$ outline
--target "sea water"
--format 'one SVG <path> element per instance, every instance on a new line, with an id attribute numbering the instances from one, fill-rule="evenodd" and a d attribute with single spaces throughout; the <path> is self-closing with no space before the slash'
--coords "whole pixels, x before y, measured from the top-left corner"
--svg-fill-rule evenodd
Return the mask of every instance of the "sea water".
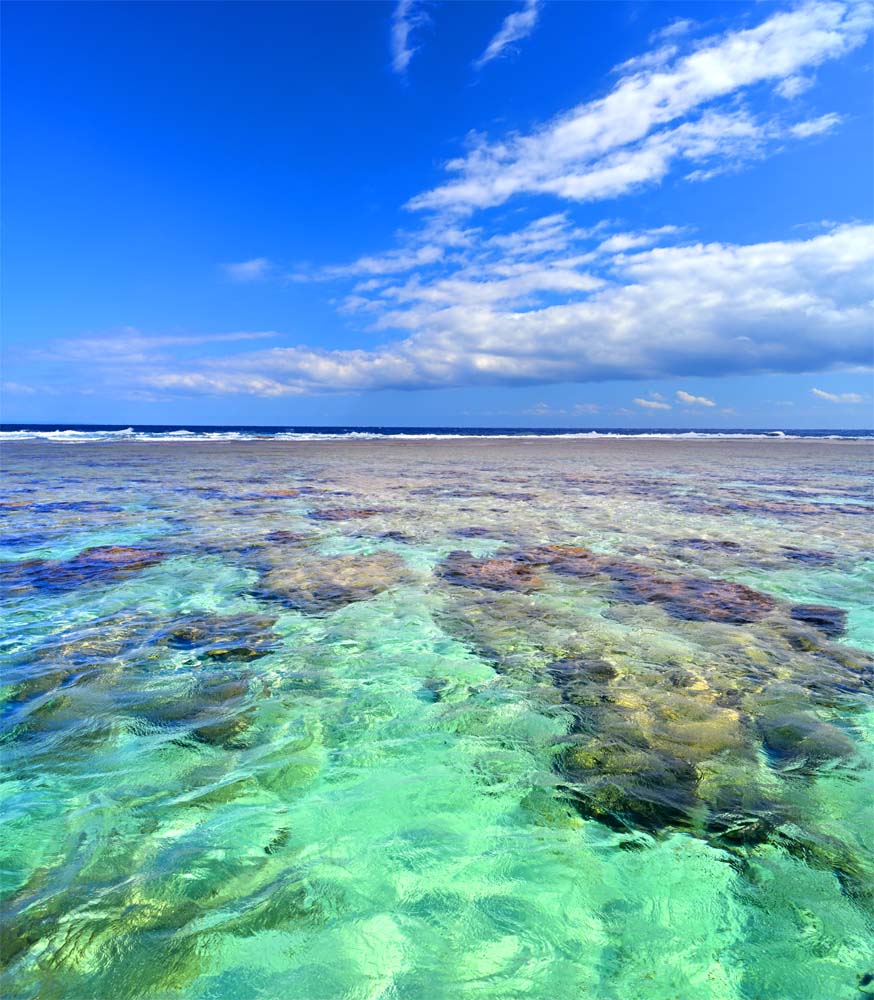
<path id="1" fill-rule="evenodd" d="M 532 997 L 607 1000 L 849 1000 L 873 994 L 872 768 L 874 748 L 870 442 L 746 439 L 199 440 L 121 437 L 106 442 L 13 439 L 6 444 L 0 574 L 4 603 L 2 843 L 4 995 L 12 1000 L 171 1000 L 441 1000 Z"/>

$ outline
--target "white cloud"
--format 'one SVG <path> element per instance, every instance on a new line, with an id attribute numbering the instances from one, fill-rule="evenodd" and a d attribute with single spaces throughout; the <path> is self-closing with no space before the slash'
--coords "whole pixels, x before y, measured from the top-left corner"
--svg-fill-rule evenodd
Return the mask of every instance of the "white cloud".
<path id="1" fill-rule="evenodd" d="M 391 55 L 391 65 L 394 72 L 401 74 L 405 73 L 416 50 L 412 43 L 412 36 L 415 30 L 428 23 L 428 17 L 421 8 L 421 0 L 398 0 L 392 18 L 390 39 Z"/>
<path id="2" fill-rule="evenodd" d="M 834 128 L 841 123 L 842 119 L 840 115 L 833 113 L 829 113 L 816 118 L 799 122 L 792 126 L 789 130 L 791 134 L 799 138 L 805 138 L 826 133 Z"/>
<path id="3" fill-rule="evenodd" d="M 661 29 L 653 33 L 651 37 L 651 41 L 657 41 L 667 39 L 676 38 L 687 34 L 695 28 L 695 22 L 689 19 L 677 18 Z"/>
<path id="4" fill-rule="evenodd" d="M 842 393 L 838 394 L 832 393 L 812 387 L 811 392 L 815 397 L 835 403 L 857 404 L 862 402 L 862 395 L 855 393 Z"/>
<path id="5" fill-rule="evenodd" d="M 780 83 L 862 44 L 871 28 L 872 10 L 868 2 L 834 2 L 815 0 L 792 10 L 773 14 L 755 28 L 729 32 L 705 41 L 668 65 L 651 66 L 623 75 L 606 97 L 580 105 L 526 135 L 514 135 L 494 143 L 474 135 L 468 154 L 446 164 L 456 178 L 410 200 L 408 208 L 460 212 L 499 205 L 521 193 L 548 193 L 577 202 L 610 197 L 663 178 L 675 159 L 736 158 L 740 151 L 752 152 L 775 131 L 736 109 L 707 107 L 699 118 L 677 123 L 719 100 L 729 100 L 751 86 L 765 82 Z"/>
<path id="6" fill-rule="evenodd" d="M 539 402 L 522 411 L 522 415 L 529 416 L 544 417 L 562 415 L 566 415 L 566 409 L 560 408 L 554 408 L 545 402 Z"/>
<path id="7" fill-rule="evenodd" d="M 814 77 L 808 76 L 794 75 L 796 76 L 790 76 L 779 82 L 775 87 L 776 93 L 788 100 L 793 99 L 810 88 L 814 82 Z"/>
<path id="8" fill-rule="evenodd" d="M 325 351 L 302 347 L 279 347 L 213 363 L 219 369 L 264 375 L 306 391 L 347 391 L 377 388 L 539 383 L 773 372 L 800 372 L 863 364 L 870 360 L 870 271 L 874 258 L 874 227 L 853 224 L 807 240 L 746 245 L 703 244 L 681 247 L 659 247 L 615 258 L 608 277 L 598 280 L 581 266 L 562 267 L 559 260 L 535 262 L 512 278 L 493 273 L 487 261 L 467 262 L 459 272 L 424 281 L 420 277 L 376 292 L 377 328 L 407 330 L 406 338 L 372 350 Z M 553 301 L 557 290 L 569 296 L 565 301 Z"/>
<path id="9" fill-rule="evenodd" d="M 301 393 L 299 388 L 266 377 L 193 373 L 163 373 L 144 376 L 144 383 L 156 388 L 168 390 L 181 390 L 188 393 L 216 395 L 243 394 L 265 397 L 274 397 Z"/>
<path id="10" fill-rule="evenodd" d="M 649 247 L 607 256 L 585 248 L 605 242 L 603 228 L 580 230 L 563 215 L 543 217 L 513 232 L 480 237 L 429 271 L 382 280 L 356 293 L 374 330 L 395 335 L 370 349 L 328 350 L 298 344 L 218 356 L 211 350 L 193 358 L 194 348 L 272 335 L 261 333 L 149 337 L 134 331 L 54 345 L 52 360 L 98 368 L 109 385 L 181 393 L 246 393 L 266 396 L 497 384 L 510 385 L 695 377 L 774 372 L 813 372 L 871 364 L 871 270 L 874 265 L 874 225 L 849 224 L 806 239 L 745 245 L 714 243 Z M 648 403 L 670 404 L 650 395 Z"/>
<path id="11" fill-rule="evenodd" d="M 670 410 L 672 405 L 652 399 L 635 398 L 633 401 L 635 405 L 645 408 L 657 410 Z"/>
<path id="12" fill-rule="evenodd" d="M 600 408 L 599 404 L 591 403 L 579 403 L 574 405 L 572 411 L 575 415 L 592 414 L 599 412 Z"/>
<path id="13" fill-rule="evenodd" d="M 409 271 L 438 262 L 445 253 L 443 246 L 426 244 L 413 249 L 400 249 L 377 255 L 363 256 L 350 264 L 327 267 L 320 272 L 319 277 L 328 278 L 361 275 L 387 275 Z"/>
<path id="14" fill-rule="evenodd" d="M 540 0 L 524 0 L 522 9 L 507 16 L 496 34 L 492 39 L 483 54 L 475 61 L 474 66 L 478 69 L 499 56 L 510 46 L 528 36 L 534 29 L 538 21 L 541 5 Z"/>
<path id="15" fill-rule="evenodd" d="M 270 271 L 272 266 L 269 260 L 263 256 L 245 261 L 221 265 L 226 275 L 232 280 L 238 282 L 248 282 L 255 281 L 265 278 Z"/>
<path id="16" fill-rule="evenodd" d="M 607 254 L 623 252 L 632 249 L 651 246 L 659 241 L 658 237 L 678 234 L 682 230 L 675 226 L 668 225 L 639 232 L 625 232 L 614 234 L 603 241 L 598 248 L 598 252 Z"/>
<path id="17" fill-rule="evenodd" d="M 396 249 L 376 254 L 364 255 L 349 264 L 327 266 L 308 273 L 303 271 L 290 275 L 291 280 L 302 282 L 337 279 L 343 277 L 373 275 L 382 277 L 414 270 L 440 262 L 448 253 L 460 251 L 473 246 L 480 233 L 479 229 L 471 228 L 463 229 L 434 220 L 416 233 L 403 232 L 397 235 L 402 246 Z M 364 290 L 364 286 L 360 284 L 355 290 Z M 554 218 L 564 219 L 563 215 Z"/>
<path id="18" fill-rule="evenodd" d="M 713 407 L 717 404 L 712 400 L 706 397 L 693 395 L 683 390 L 678 390 L 676 393 L 677 400 L 687 405 L 691 405 L 709 407 Z"/>
<path id="19" fill-rule="evenodd" d="M 275 331 L 252 332 L 248 331 L 214 334 L 168 335 L 148 335 L 128 326 L 110 334 L 62 339 L 51 342 L 45 347 L 28 352 L 30 357 L 37 360 L 55 362 L 85 362 L 95 366 L 109 365 L 121 362 L 136 364 L 155 361 L 171 355 L 172 349 L 182 347 L 199 347 L 209 345 L 268 339 L 279 336 Z"/>

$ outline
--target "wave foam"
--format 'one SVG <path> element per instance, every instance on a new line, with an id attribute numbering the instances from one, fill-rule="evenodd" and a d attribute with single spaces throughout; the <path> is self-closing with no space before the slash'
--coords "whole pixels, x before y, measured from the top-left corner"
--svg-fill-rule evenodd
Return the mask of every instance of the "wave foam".
<path id="1" fill-rule="evenodd" d="M 471 439 L 488 440 L 614 440 L 618 439 L 669 440 L 849 440 L 871 438 L 871 431 L 841 432 L 811 431 L 796 433 L 779 430 L 733 431 L 706 430 L 676 431 L 595 430 L 577 431 L 539 431 L 527 429 L 516 431 L 492 431 L 452 429 L 428 430 L 365 430 L 327 429 L 323 431 L 265 428 L 195 430 L 184 428 L 158 430 L 146 427 L 138 430 L 133 427 L 105 429 L 22 427 L 0 431 L 0 442 L 50 442 L 63 444 L 137 442 L 253 442 L 266 440 L 296 442 L 387 441 L 445 441 Z"/>

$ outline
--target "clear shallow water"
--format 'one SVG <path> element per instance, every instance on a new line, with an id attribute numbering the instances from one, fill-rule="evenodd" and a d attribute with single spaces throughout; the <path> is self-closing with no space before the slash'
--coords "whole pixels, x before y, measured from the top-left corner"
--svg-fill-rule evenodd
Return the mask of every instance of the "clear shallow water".
<path id="1" fill-rule="evenodd" d="M 839 1000 L 872 994 L 872 783 L 870 445 L 862 442 L 475 441 L 294 443 L 7 445 L 0 576 L 6 604 L 2 784 L 5 995 L 14 998 L 487 998 L 542 997 Z"/>

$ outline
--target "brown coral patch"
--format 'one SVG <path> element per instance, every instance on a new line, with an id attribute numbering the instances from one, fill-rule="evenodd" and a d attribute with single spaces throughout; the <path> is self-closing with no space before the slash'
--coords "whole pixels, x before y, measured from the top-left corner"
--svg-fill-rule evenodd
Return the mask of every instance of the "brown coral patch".
<path id="1" fill-rule="evenodd" d="M 543 582 L 529 562 L 512 557 L 506 558 L 476 558 L 466 551 L 455 551 L 449 554 L 437 572 L 439 577 L 453 585 L 503 591 L 506 590 L 526 593 L 543 588 Z"/>
<path id="2" fill-rule="evenodd" d="M 71 590 L 91 582 L 110 582 L 124 579 L 163 560 L 166 554 L 160 551 L 135 547 L 113 546 L 100 546 L 87 549 L 68 560 L 56 560 L 38 559 L 4 563 L 0 569 L 0 581 L 8 592 L 13 593 L 37 589 L 52 591 Z"/>
<path id="3" fill-rule="evenodd" d="M 332 508 L 314 511 L 311 511 L 308 516 L 313 520 L 330 522 L 352 520 L 372 517 L 384 512 L 376 509 L 362 508 Z"/>
<path id="4" fill-rule="evenodd" d="M 610 563 L 606 568 L 620 596 L 633 603 L 655 603 L 663 606 L 667 613 L 678 619 L 696 621 L 712 621 L 736 624 L 745 624 L 761 620 L 777 607 L 777 600 L 745 585 L 723 580 L 694 577 L 667 577 L 640 564 L 618 560 Z"/>
<path id="5" fill-rule="evenodd" d="M 166 634 L 166 642 L 174 649 L 197 649 L 200 656 L 215 662 L 233 661 L 249 661 L 266 655 L 274 649 L 280 638 L 271 630 L 276 621 L 275 617 L 248 613 L 226 616 L 192 616 L 180 620 L 171 627 Z"/>
<path id="6" fill-rule="evenodd" d="M 790 617 L 814 628 L 831 638 L 836 638 L 844 634 L 846 629 L 847 613 L 844 609 L 825 605 L 809 604 L 800 604 L 792 607 L 790 611 Z"/>
<path id="7" fill-rule="evenodd" d="M 602 572 L 609 561 L 609 557 L 595 553 L 585 547 L 551 544 L 538 546 L 522 553 L 517 558 L 533 565 L 548 568 L 556 573 L 580 577 L 592 576 Z"/>
<path id="8" fill-rule="evenodd" d="M 314 613 L 331 611 L 351 603 L 369 599 L 393 586 L 407 582 L 413 577 L 402 560 L 392 553 L 382 552 L 364 556 L 343 556 L 318 559 L 311 556 L 287 566 L 274 567 L 262 576 L 257 592 L 261 596 L 280 601 L 298 610 Z"/>
<path id="9" fill-rule="evenodd" d="M 716 551 L 737 552 L 742 551 L 743 547 L 740 543 L 730 540 L 705 538 L 699 537 L 693 537 L 675 540 L 674 545 L 681 548 L 690 548 L 699 551 Z"/>
<path id="10" fill-rule="evenodd" d="M 268 542 L 279 544 L 294 544 L 308 541 L 309 537 L 300 533 L 285 529 L 278 529 L 268 533 L 265 537 Z"/>
<path id="11" fill-rule="evenodd" d="M 279 489 L 272 489 L 259 493 L 247 494 L 244 499 L 275 499 L 296 498 L 301 495 L 301 490 L 290 488 L 283 488 Z"/>

